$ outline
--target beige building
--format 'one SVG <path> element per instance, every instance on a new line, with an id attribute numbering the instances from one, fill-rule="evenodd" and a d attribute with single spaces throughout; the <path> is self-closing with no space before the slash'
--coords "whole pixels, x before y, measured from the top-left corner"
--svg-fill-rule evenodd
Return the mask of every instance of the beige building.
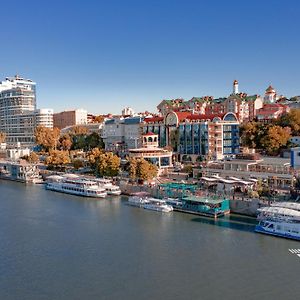
<path id="1" fill-rule="evenodd" d="M 77 110 L 64 111 L 59 113 L 55 113 L 53 116 L 53 120 L 54 126 L 60 129 L 62 129 L 69 126 L 79 125 L 83 125 L 87 124 L 87 111 L 83 109 L 75 109 Z"/>
<path id="2" fill-rule="evenodd" d="M 142 137 L 143 145 L 141 148 L 129 149 L 129 157 L 138 158 L 143 158 L 149 161 L 155 165 L 160 169 L 163 168 L 167 168 L 172 166 L 172 151 L 171 151 L 161 148 L 158 147 L 158 135 L 150 132 L 145 134 Z"/>

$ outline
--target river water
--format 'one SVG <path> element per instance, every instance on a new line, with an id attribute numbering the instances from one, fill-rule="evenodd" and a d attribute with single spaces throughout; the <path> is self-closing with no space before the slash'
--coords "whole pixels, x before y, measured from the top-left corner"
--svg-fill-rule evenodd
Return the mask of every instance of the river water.
<path id="1" fill-rule="evenodd" d="M 125 197 L 115 197 L 99 200 L 95 200 L 48 191 L 41 185 L 28 185 L 0 180 L 0 299 L 32 300 L 57 299 L 214 299 L 300 299 L 300 257 L 291 253 L 288 249 L 300 249 L 300 242 L 253 233 L 255 220 L 247 217 L 235 216 L 228 217 L 215 221 L 193 215 L 178 213 L 164 214 L 128 206 Z"/>

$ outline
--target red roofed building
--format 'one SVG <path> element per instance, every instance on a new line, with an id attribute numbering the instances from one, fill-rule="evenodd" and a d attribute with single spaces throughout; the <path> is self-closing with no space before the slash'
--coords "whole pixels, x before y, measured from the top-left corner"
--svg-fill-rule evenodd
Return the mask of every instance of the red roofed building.
<path id="1" fill-rule="evenodd" d="M 258 122 L 259 121 L 268 122 L 272 120 L 273 119 L 277 119 L 290 110 L 289 106 L 283 104 L 275 103 L 271 103 L 269 104 L 265 104 L 262 109 L 258 109 L 256 114 Z"/>
<path id="2" fill-rule="evenodd" d="M 225 156 L 230 156 L 239 152 L 239 122 L 236 115 L 232 113 L 206 114 L 193 114 L 190 112 L 172 111 L 167 113 L 164 118 L 148 118 L 144 120 L 143 130 L 144 134 L 158 134 L 159 140 L 159 144 L 161 147 L 168 146 L 172 146 L 175 151 L 182 156 L 185 155 L 190 155 L 194 160 L 199 156 L 209 156 L 213 158 L 222 158 Z"/>

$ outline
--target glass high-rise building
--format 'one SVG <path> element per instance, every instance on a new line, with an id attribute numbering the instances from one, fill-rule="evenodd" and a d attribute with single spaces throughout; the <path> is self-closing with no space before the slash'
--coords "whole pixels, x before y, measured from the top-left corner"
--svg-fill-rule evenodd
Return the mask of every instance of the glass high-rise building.
<path id="1" fill-rule="evenodd" d="M 0 131 L 5 132 L 6 134 L 6 140 L 7 144 L 15 145 L 15 144 L 19 143 L 24 146 L 30 146 L 34 144 L 35 117 L 36 103 L 36 83 L 31 80 L 22 78 L 17 75 L 14 77 L 8 78 L 4 81 L 0 82 Z"/>

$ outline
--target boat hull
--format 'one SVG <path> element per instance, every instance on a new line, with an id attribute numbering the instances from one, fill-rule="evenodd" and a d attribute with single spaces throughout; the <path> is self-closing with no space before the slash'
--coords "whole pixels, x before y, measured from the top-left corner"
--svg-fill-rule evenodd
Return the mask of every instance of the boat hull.
<path id="1" fill-rule="evenodd" d="M 118 196 L 122 195 L 121 194 L 121 191 L 106 191 L 107 193 L 107 195 Z"/>
<path id="2" fill-rule="evenodd" d="M 104 198 L 108 195 L 105 193 L 98 194 L 94 195 L 96 194 L 91 195 L 93 194 L 84 193 L 68 190 L 63 190 L 59 188 L 48 186 L 46 186 L 46 189 L 49 190 L 62 193 L 69 194 L 77 196 L 80 196 L 92 198 Z"/>
<path id="3" fill-rule="evenodd" d="M 173 208 L 169 207 L 171 208 L 163 207 L 158 207 L 151 205 L 144 205 L 144 209 L 153 210 L 153 211 L 166 212 L 172 212 L 173 210 Z"/>
<path id="4" fill-rule="evenodd" d="M 258 224 L 255 228 L 255 232 L 260 233 L 271 235 L 279 237 L 291 239 L 300 241 L 300 236 L 298 236 L 287 233 L 280 232 L 276 231 L 272 231 L 266 230 L 263 226 L 259 225 Z"/>

